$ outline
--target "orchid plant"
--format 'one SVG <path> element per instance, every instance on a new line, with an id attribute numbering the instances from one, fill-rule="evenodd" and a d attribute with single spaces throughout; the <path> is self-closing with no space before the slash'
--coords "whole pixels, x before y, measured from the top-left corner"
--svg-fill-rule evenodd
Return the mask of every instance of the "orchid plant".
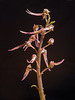
<path id="1" fill-rule="evenodd" d="M 31 15 L 38 16 L 42 16 L 46 23 L 45 27 L 41 25 L 36 25 L 34 24 L 33 28 L 33 32 L 25 32 L 21 30 L 19 31 L 24 34 L 29 34 L 31 35 L 28 41 L 24 41 L 26 42 L 18 46 L 8 50 L 8 51 L 12 51 L 20 48 L 23 48 L 25 52 L 28 48 L 29 47 L 30 47 L 35 50 L 35 54 L 32 54 L 32 56 L 30 62 L 27 58 L 28 67 L 27 65 L 25 72 L 23 76 L 22 81 L 29 75 L 30 71 L 34 71 L 37 75 L 37 80 L 38 86 L 34 85 L 30 86 L 32 87 L 36 87 L 39 93 L 40 100 L 46 100 L 46 99 L 43 88 L 42 76 L 43 74 L 46 70 L 51 71 L 51 70 L 54 66 L 61 65 L 59 64 L 63 63 L 64 59 L 63 59 L 59 62 L 52 61 L 48 62 L 47 53 L 46 47 L 51 46 L 49 45 L 53 45 L 54 41 L 54 39 L 52 38 L 49 39 L 47 43 L 48 44 L 43 47 L 42 46 L 45 36 L 45 35 L 54 30 L 54 25 L 52 25 L 56 22 L 54 21 L 50 21 L 51 19 L 50 15 L 50 11 L 48 9 L 44 9 L 42 13 L 34 13 L 30 11 L 27 9 L 26 12 Z M 41 55 L 43 55 L 44 60 L 47 67 L 41 71 Z M 36 69 L 35 69 L 30 65 L 33 63 L 36 62 Z M 35 42 L 35 48 L 32 44 L 32 42 Z M 41 36 L 39 40 L 39 35 Z"/>

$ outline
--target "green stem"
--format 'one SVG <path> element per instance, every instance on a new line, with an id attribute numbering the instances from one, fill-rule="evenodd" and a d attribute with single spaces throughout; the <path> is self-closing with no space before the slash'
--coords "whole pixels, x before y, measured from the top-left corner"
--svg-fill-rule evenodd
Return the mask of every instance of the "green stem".
<path id="1" fill-rule="evenodd" d="M 42 80 L 42 75 L 40 75 L 40 71 L 41 61 L 41 49 L 44 37 L 44 35 L 41 36 L 41 37 L 39 46 L 37 56 L 37 76 L 38 88 L 40 99 L 41 100 L 47 100 L 45 98 L 45 94 L 44 93 Z"/>

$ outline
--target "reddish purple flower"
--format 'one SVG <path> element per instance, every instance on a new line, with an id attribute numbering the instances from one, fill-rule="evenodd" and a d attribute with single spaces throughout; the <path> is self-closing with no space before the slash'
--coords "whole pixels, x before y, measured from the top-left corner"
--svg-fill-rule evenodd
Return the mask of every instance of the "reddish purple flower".
<path id="1" fill-rule="evenodd" d="M 59 62 L 50 61 L 49 68 L 53 68 L 54 66 L 55 64 L 55 66 L 58 65 L 59 65 L 64 62 L 64 59 Z"/>
<path id="2" fill-rule="evenodd" d="M 37 40 L 38 42 L 40 41 L 35 38 L 35 35 L 31 35 L 28 41 L 24 41 L 26 42 L 22 44 L 13 48 L 8 50 L 9 51 L 11 51 L 21 48 L 22 46 L 25 52 L 29 46 L 30 47 L 34 49 L 36 49 L 30 44 L 34 41 Z"/>

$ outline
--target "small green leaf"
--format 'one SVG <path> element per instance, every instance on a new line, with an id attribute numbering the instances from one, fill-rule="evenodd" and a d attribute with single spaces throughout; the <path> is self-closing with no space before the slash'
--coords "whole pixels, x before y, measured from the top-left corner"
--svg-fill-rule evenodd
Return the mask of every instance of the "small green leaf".
<path id="1" fill-rule="evenodd" d="M 51 24 L 55 23 L 55 21 L 51 21 L 47 26 L 51 25 Z"/>
<path id="2" fill-rule="evenodd" d="M 35 85 L 31 85 L 31 88 L 34 87 L 38 90 L 38 87 Z"/>
<path id="3" fill-rule="evenodd" d="M 50 24 L 56 23 L 55 22 L 55 21 L 51 21 Z"/>

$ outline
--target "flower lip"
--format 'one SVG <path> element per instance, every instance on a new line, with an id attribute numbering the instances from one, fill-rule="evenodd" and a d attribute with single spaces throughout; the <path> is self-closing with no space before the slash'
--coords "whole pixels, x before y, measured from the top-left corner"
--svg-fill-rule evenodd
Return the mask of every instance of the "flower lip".
<path id="1" fill-rule="evenodd" d="M 38 16 L 42 16 L 44 14 L 42 13 L 34 13 L 27 9 L 26 12 L 31 15 Z"/>
<path id="2" fill-rule="evenodd" d="M 26 34 L 38 34 L 42 32 L 43 31 L 45 30 L 42 28 L 37 31 L 31 32 L 25 32 L 20 30 L 21 33 Z"/>

